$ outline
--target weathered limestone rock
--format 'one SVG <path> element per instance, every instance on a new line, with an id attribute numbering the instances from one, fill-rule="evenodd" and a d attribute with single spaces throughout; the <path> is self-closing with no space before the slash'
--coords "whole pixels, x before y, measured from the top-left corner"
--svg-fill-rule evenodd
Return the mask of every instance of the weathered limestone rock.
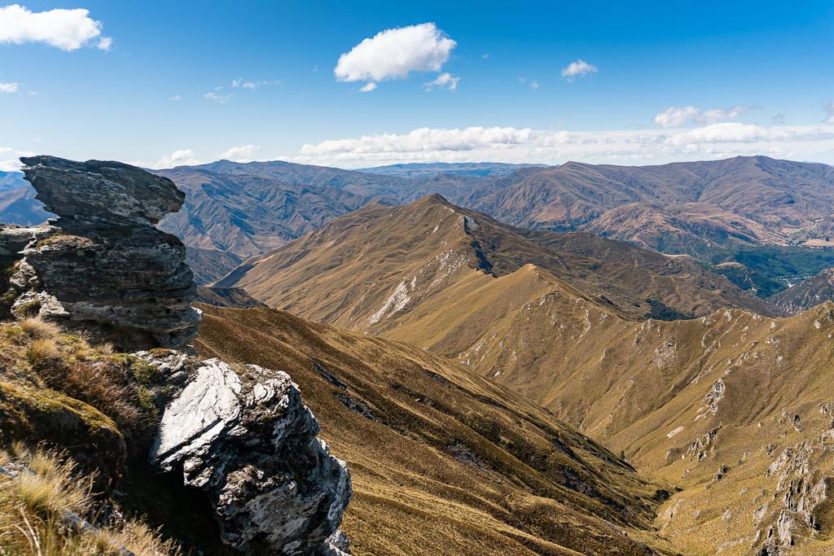
<path id="1" fill-rule="evenodd" d="M 30 242 L 22 252 L 23 257 L 10 281 L 17 294 L 27 296 L 23 302 L 27 311 L 79 328 L 84 329 L 125 349 L 138 349 L 158 346 L 181 347 L 196 337 L 201 314 L 190 305 L 197 294 L 191 271 L 185 263 L 185 248 L 179 239 L 153 227 L 165 214 L 179 210 L 185 195 L 169 180 L 122 163 L 93 161 L 81 163 L 45 156 L 23 158 L 25 175 L 35 188 L 46 209 L 58 215 L 49 234 Z"/>
<path id="2" fill-rule="evenodd" d="M 185 484 L 207 491 L 220 525 L 224 542 L 238 549 L 249 551 L 260 549 L 283 554 L 345 554 L 348 540 L 338 529 L 344 511 L 351 497 L 351 483 L 345 463 L 330 455 L 326 444 L 316 436 L 319 430 L 318 422 L 303 402 L 298 388 L 286 373 L 248 364 L 237 371 L 222 361 L 211 359 L 203 362 L 186 385 L 165 410 L 152 454 L 152 462 L 162 470 L 182 472 Z"/>

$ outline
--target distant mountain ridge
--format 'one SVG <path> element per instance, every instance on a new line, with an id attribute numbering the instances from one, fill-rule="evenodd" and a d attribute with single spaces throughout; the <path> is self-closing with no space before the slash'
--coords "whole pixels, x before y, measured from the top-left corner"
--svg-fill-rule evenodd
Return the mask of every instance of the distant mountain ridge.
<path id="1" fill-rule="evenodd" d="M 586 231 L 669 254 L 689 255 L 711 264 L 769 258 L 774 260 L 773 271 L 760 265 L 755 269 L 728 270 L 727 275 L 738 285 L 766 296 L 834 264 L 834 168 L 828 165 L 786 161 L 759 156 L 704 162 L 690 162 L 638 167 L 570 163 L 549 167 L 521 166 L 496 163 L 426 164 L 403 164 L 357 171 L 276 161 L 241 163 L 224 160 L 202 165 L 157 171 L 171 178 L 188 194 L 184 211 L 163 221 L 162 228 L 181 237 L 189 248 L 189 261 L 201 283 L 212 282 L 248 257 L 260 255 L 339 216 L 375 201 L 393 205 L 412 201 L 437 192 L 457 205 L 468 207 L 513 225 L 556 231 Z M 0 221 L 31 224 L 46 216 L 24 183 L 8 178 L 9 188 L 0 189 Z"/>
<path id="2" fill-rule="evenodd" d="M 505 176 L 513 173 L 521 169 L 533 167 L 546 167 L 546 165 L 536 164 L 517 164 L 482 162 L 474 163 L 407 163 L 365 168 L 360 168 L 359 172 L 374 174 L 396 176 L 410 178 L 429 178 L 441 175 L 448 175 L 478 177 L 497 176 Z"/>

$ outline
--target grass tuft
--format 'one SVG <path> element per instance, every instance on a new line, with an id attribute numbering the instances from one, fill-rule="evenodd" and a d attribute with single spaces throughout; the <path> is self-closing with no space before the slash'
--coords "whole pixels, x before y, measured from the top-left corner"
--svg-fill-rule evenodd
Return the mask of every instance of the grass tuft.
<path id="1" fill-rule="evenodd" d="M 175 555 L 181 553 L 172 542 L 163 540 L 159 534 L 140 521 L 124 520 L 115 525 L 89 528 L 78 527 L 69 516 L 91 521 L 95 513 L 95 503 L 89 493 L 94 477 L 78 475 L 72 463 L 50 452 L 31 451 L 16 446 L 11 452 L 0 452 L 0 464 L 14 470 L 15 476 L 0 474 L 0 554 L 51 556 L 68 555 L 112 555 L 127 550 L 138 555 Z"/>
<path id="2" fill-rule="evenodd" d="M 36 317 L 29 317 L 20 322 L 20 328 L 30 337 L 36 339 L 41 339 L 56 338 L 60 333 L 60 329 L 54 323 L 48 322 Z"/>
<path id="3" fill-rule="evenodd" d="M 59 359 L 60 355 L 57 342 L 54 338 L 37 338 L 32 341 L 27 350 L 26 355 L 29 362 L 33 367 L 37 368 L 45 366 Z"/>

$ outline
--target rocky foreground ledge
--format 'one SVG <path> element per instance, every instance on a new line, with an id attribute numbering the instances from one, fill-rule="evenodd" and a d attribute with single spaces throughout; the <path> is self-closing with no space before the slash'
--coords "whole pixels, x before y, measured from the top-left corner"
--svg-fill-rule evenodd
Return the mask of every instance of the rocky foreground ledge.
<path id="1" fill-rule="evenodd" d="M 253 365 L 233 366 L 217 359 L 197 360 L 188 344 L 197 336 L 201 313 L 191 305 L 197 292 L 181 240 L 154 228 L 163 215 L 180 209 L 185 196 L 170 181 L 126 164 L 99 161 L 75 162 L 47 156 L 23 158 L 25 175 L 38 192 L 37 196 L 58 218 L 44 226 L 31 228 L 0 226 L 0 318 L 16 320 L 41 335 L 57 334 L 48 328 L 56 323 L 63 332 L 51 352 L 32 360 L 32 346 L 22 345 L 0 356 L 12 365 L 0 366 L 0 442 L 42 443 L 82 455 L 95 465 L 95 446 L 45 430 L 61 416 L 44 419 L 40 388 L 47 397 L 68 396 L 67 408 L 88 407 L 96 422 L 78 424 L 81 431 L 107 422 L 121 455 L 111 467 L 143 465 L 150 473 L 174 475 L 185 488 L 202 492 L 203 507 L 186 506 L 170 510 L 210 514 L 218 526 L 222 543 L 241 552 L 298 555 L 339 555 L 348 553 L 348 540 L 338 528 L 353 491 L 346 464 L 331 455 L 325 442 L 317 437 L 320 425 L 302 399 L 297 386 L 286 373 Z M 131 433 L 130 411 L 151 420 L 154 435 Z M 61 378 L 85 372 L 93 382 L 113 380 L 119 384 L 65 386 Z M 114 346 L 125 354 L 85 347 L 82 338 Z M 110 387 L 133 399 L 109 400 L 100 393 Z M 111 420 L 101 400 L 122 412 Z M 107 477 L 117 480 L 125 472 L 108 468 Z M 73 419 L 82 419 L 85 412 L 72 410 Z M 29 362 L 17 353 L 28 348 Z M 28 393 L 11 398 L 6 392 Z M 31 416 L 24 424 L 19 415 Z"/>

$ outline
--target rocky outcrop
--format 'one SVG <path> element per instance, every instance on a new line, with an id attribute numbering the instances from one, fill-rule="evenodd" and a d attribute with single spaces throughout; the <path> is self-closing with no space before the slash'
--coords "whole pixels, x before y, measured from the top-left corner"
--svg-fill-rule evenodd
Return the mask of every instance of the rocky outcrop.
<path id="1" fill-rule="evenodd" d="M 186 346 L 196 337 L 201 314 L 190 305 L 197 295 L 192 273 L 185 262 L 185 249 L 180 240 L 155 228 L 160 218 L 180 209 L 185 195 L 169 180 L 121 163 L 92 161 L 82 163 L 41 156 L 23 159 L 25 174 L 47 209 L 59 217 L 48 225 L 36 228 L 0 227 L 0 261 L 2 276 L 0 304 L 18 318 L 36 316 L 87 332 L 96 340 L 106 340 L 123 350 L 128 361 L 140 361 L 125 379 L 139 382 L 137 403 L 153 406 L 148 419 L 161 415 L 150 458 L 154 471 L 177 474 L 185 487 L 203 491 L 200 501 L 171 509 L 209 514 L 220 524 L 221 542 L 245 553 L 341 555 L 348 552 L 348 540 L 338 528 L 352 492 L 347 465 L 329 454 L 326 443 L 317 437 L 319 426 L 288 374 L 251 365 L 233 367 L 215 358 L 200 362 Z M 83 464 L 118 469 L 135 452 L 142 453 L 140 467 L 148 466 L 145 458 L 156 422 L 150 422 L 150 434 L 126 448 L 126 437 L 110 419 L 92 407 L 54 391 L 42 396 L 37 389 L 0 382 L 0 442 L 21 438 L 46 441 L 58 446 L 69 437 L 84 450 L 68 453 Z M 119 473 L 105 473 L 115 481 Z"/>
<path id="2" fill-rule="evenodd" d="M 28 227 L 12 225 L 0 226 L 0 294 L 8 291 L 8 295 L 0 296 L 0 318 L 6 318 L 10 316 L 10 309 L 16 298 L 15 291 L 9 291 L 10 285 L 9 279 L 14 272 L 15 266 L 22 257 L 21 251 L 31 242 L 51 234 L 51 228 L 47 226 Z"/>
<path id="3" fill-rule="evenodd" d="M 347 540 L 338 529 L 344 511 L 351 497 L 351 484 L 346 464 L 330 455 L 326 444 L 316 436 L 319 430 L 318 422 L 302 401 L 299 390 L 287 374 L 249 364 L 236 370 L 220 360 L 210 359 L 202 363 L 185 386 L 165 409 L 151 461 L 161 470 L 182 473 L 184 484 L 207 492 L 219 523 L 224 543 L 241 550 L 264 549 L 270 553 L 293 554 L 344 554 Z"/>
<path id="4" fill-rule="evenodd" d="M 17 297 L 12 310 L 20 314 L 33 314 L 59 321 L 68 326 L 87 330 L 97 337 L 111 341 L 121 348 L 138 349 L 157 346 L 180 347 L 190 343 L 196 336 L 201 314 L 190 305 L 197 293 L 192 274 L 185 262 L 185 248 L 179 239 L 155 228 L 155 224 L 166 214 L 180 210 L 185 195 L 168 179 L 152 175 L 139 168 L 115 162 L 90 161 L 82 163 L 45 156 L 23 158 L 25 175 L 35 188 L 46 209 L 58 215 L 49 231 L 25 248 L 10 281 Z"/>

